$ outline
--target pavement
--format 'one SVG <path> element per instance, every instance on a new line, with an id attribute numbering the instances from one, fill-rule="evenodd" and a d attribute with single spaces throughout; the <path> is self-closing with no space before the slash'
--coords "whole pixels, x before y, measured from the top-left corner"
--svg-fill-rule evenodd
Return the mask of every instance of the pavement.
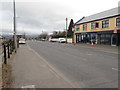
<path id="1" fill-rule="evenodd" d="M 60 76 L 61 76 L 71 83 L 72 83 L 72 85 L 76 87 L 89 88 L 117 88 L 118 86 L 118 55 L 117 48 L 115 47 L 110 47 L 106 45 L 106 47 L 104 46 L 98 47 L 96 46 L 94 47 L 77 44 L 76 45 L 70 44 L 59 43 L 55 42 L 53 43 L 49 42 L 33 41 L 29 41 L 27 42 L 30 47 L 31 48 L 38 54 L 43 58 L 44 58 L 46 62 L 47 62 L 59 72 Z"/>
<path id="2" fill-rule="evenodd" d="M 13 59 L 12 69 L 13 71 L 12 70 L 13 85 L 12 83 L 13 88 L 71 88 L 73 87 L 70 82 L 61 77 L 49 64 L 45 62 L 41 56 L 39 55 L 27 45 L 20 45 L 20 46 L 16 54 Z"/>

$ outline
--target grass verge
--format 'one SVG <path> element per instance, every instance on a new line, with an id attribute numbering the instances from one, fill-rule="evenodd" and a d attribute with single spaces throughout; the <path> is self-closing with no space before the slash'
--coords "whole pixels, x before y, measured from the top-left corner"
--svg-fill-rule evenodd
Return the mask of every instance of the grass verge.
<path id="1" fill-rule="evenodd" d="M 12 68 L 10 64 L 10 63 L 6 64 L 3 64 L 2 67 L 2 88 L 11 88 L 12 80 L 11 74 L 12 70 Z"/>

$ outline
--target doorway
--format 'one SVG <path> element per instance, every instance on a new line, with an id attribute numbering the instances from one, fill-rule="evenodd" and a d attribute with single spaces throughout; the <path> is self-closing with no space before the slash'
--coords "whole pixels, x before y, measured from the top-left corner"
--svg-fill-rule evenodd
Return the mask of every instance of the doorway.
<path id="1" fill-rule="evenodd" d="M 116 46 L 117 44 L 117 34 L 112 34 L 111 39 L 111 46 Z"/>

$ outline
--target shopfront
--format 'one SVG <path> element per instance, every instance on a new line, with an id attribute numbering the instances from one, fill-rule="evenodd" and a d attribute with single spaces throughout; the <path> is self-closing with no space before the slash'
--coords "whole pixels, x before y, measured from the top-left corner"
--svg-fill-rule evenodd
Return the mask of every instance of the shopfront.
<path id="1" fill-rule="evenodd" d="M 120 31 L 118 30 L 117 32 L 113 32 L 115 31 L 113 30 L 109 31 L 105 31 L 93 32 L 79 33 L 76 33 L 76 43 L 83 43 L 92 44 L 90 43 L 98 44 L 107 45 L 116 46 L 120 45 L 120 41 L 119 37 L 120 39 L 119 33 Z"/>

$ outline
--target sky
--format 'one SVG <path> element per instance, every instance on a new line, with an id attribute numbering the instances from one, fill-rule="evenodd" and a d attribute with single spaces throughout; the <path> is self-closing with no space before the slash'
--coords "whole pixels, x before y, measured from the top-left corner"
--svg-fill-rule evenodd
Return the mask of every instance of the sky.
<path id="1" fill-rule="evenodd" d="M 118 7 L 118 4 L 119 0 L 16 0 L 16 27 L 17 34 L 24 34 L 22 33 L 31 34 L 41 34 L 42 32 L 46 32 L 51 33 L 54 31 L 61 31 L 65 30 L 66 24 L 66 18 L 68 18 L 68 25 L 69 27 L 70 20 L 73 19 L 74 21 L 75 22 L 82 18 L 84 15 L 85 17 L 87 16 L 101 12 L 107 10 L 117 7 Z M 13 34 L 13 0 L 1 0 L 0 3 L 0 34 Z"/>

